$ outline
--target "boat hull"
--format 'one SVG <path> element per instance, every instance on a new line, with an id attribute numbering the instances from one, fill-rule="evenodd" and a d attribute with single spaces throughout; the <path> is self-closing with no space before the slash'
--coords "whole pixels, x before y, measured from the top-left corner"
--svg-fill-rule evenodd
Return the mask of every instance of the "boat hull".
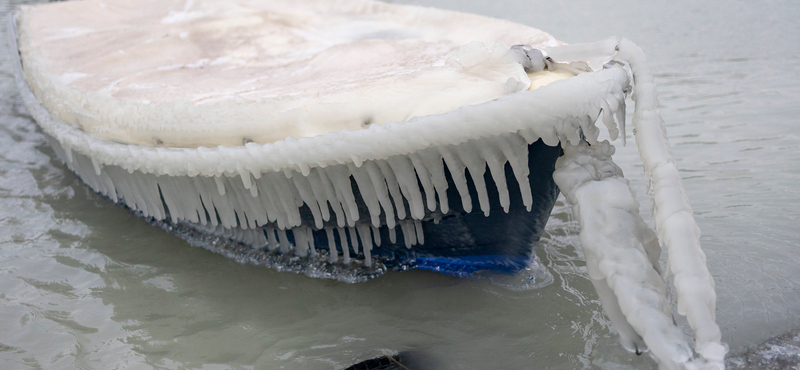
<path id="1" fill-rule="evenodd" d="M 501 204 L 498 188 L 488 168 L 483 175 L 490 206 L 489 216 L 485 215 L 478 203 L 479 196 L 471 174 L 467 170 L 466 179 L 472 202 L 472 212 L 466 212 L 449 170 L 445 167 L 445 175 L 448 183 L 447 192 L 450 209 L 445 215 L 438 211 L 442 208 L 437 206 L 436 211 L 428 211 L 420 223 L 425 241 L 408 248 L 403 233 L 389 228 L 384 221 L 377 229 L 380 241 L 379 246 L 371 251 L 371 255 L 390 268 L 417 268 L 439 272 L 455 276 L 466 277 L 477 271 L 489 271 L 503 273 L 512 273 L 529 266 L 534 248 L 541 236 L 559 192 L 552 176 L 555 166 L 555 162 L 562 153 L 562 148 L 549 146 L 540 140 L 528 145 L 529 180 L 533 202 L 530 211 L 523 205 L 521 192 L 510 165 L 506 162 L 504 169 L 510 201 L 509 211 L 505 212 Z M 324 229 L 313 230 L 315 249 L 323 251 L 329 250 L 328 235 Z M 367 208 L 360 194 L 356 181 L 351 178 L 356 204 L 365 213 Z M 305 205 L 300 211 L 303 218 L 313 222 L 311 212 Z M 341 240 L 337 234 L 334 241 L 338 255 L 344 254 Z M 286 234 L 292 245 L 297 243 L 292 234 Z M 361 221 L 355 226 L 368 226 L 366 221 Z M 347 243 L 352 248 L 354 238 L 348 238 Z M 359 257 L 363 258 L 363 248 Z"/>

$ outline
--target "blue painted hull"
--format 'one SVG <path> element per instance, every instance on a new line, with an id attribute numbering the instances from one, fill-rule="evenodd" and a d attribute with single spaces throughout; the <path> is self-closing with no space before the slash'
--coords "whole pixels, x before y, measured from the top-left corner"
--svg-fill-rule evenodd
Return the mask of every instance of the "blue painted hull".
<path id="1" fill-rule="evenodd" d="M 541 140 L 529 145 L 529 180 L 533 196 L 533 205 L 530 212 L 526 210 L 521 197 L 518 184 L 508 163 L 504 166 L 511 203 L 509 212 L 505 213 L 500 203 L 497 188 L 488 169 L 484 174 L 491 207 L 490 216 L 486 217 L 480 209 L 477 192 L 468 172 L 467 180 L 473 203 L 471 213 L 465 212 L 459 195 L 448 170 L 444 170 L 448 181 L 447 195 L 450 202 L 450 211 L 444 215 L 428 211 L 422 222 L 425 240 L 423 245 L 416 244 L 410 249 L 406 248 L 402 233 L 398 232 L 395 243 L 390 242 L 389 229 L 384 225 L 380 228 L 381 246 L 372 250 L 372 255 L 382 260 L 389 267 L 419 268 L 459 276 L 468 276 L 474 272 L 485 270 L 510 273 L 526 267 L 531 259 L 533 249 L 541 236 L 559 192 L 552 178 L 556 160 L 562 153 L 561 147 L 548 147 Z M 314 233 L 317 249 L 328 249 L 327 236 L 324 230 L 319 230 Z M 301 214 L 310 221 L 314 219 L 306 208 Z M 361 200 L 354 180 L 352 183 L 357 200 Z M 367 214 L 366 204 L 359 203 L 361 210 Z M 341 243 L 336 236 L 336 247 L 341 251 Z"/>

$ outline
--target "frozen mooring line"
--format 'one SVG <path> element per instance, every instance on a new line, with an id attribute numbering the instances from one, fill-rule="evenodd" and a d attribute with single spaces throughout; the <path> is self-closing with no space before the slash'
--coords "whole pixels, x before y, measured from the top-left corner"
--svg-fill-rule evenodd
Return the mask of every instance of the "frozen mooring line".
<path id="1" fill-rule="evenodd" d="M 608 142 L 571 144 L 563 142 L 564 154 L 557 162 L 554 179 L 565 196 L 581 226 L 580 238 L 590 278 L 597 291 L 604 309 L 618 332 L 625 347 L 638 353 L 648 347 L 662 369 L 723 369 L 727 346 L 721 342 L 721 332 L 715 322 L 715 301 L 714 282 L 705 265 L 705 256 L 699 245 L 700 232 L 695 222 L 676 167 L 659 111 L 655 86 L 641 50 L 629 40 L 608 40 L 618 52 L 614 58 L 628 64 L 635 82 L 632 97 L 635 102 L 634 131 L 641 157 L 653 187 L 654 214 L 658 236 L 645 224 L 639 215 L 634 191 L 623 177 L 622 172 L 610 159 L 615 150 Z M 678 313 L 686 317 L 695 334 L 694 353 L 672 318 L 667 279 L 671 276 L 675 283 Z M 666 270 L 659 265 L 660 243 L 665 246 L 669 255 Z"/>
<path id="2" fill-rule="evenodd" d="M 530 210 L 533 195 L 528 184 L 528 145 L 540 140 L 550 146 L 561 145 L 564 151 L 553 176 L 581 224 L 580 238 L 592 282 L 625 347 L 638 353 L 648 348 L 662 369 L 722 369 L 726 349 L 714 317 L 716 296 L 699 242 L 699 232 L 688 203 L 659 112 L 655 86 L 640 49 L 626 39 L 610 39 L 597 43 L 543 48 L 549 62 L 584 62 L 586 72 L 533 91 L 518 91 L 483 104 L 464 106 L 451 112 L 373 126 L 357 131 L 344 130 L 307 138 L 264 144 L 249 143 L 240 147 L 196 148 L 156 148 L 123 144 L 96 138 L 55 118 L 41 105 L 26 82 L 21 64 L 17 63 L 16 76 L 24 102 L 47 136 L 58 157 L 93 189 L 190 239 L 200 245 L 238 259 L 261 259 L 258 263 L 319 277 L 350 272 L 330 269 L 340 257 L 336 245 L 342 247 L 342 262 L 352 263 L 350 250 L 364 256 L 363 266 L 372 267 L 371 249 L 380 246 L 383 232 L 392 243 L 402 239 L 408 249 L 426 242 L 420 221 L 433 221 L 454 212 L 447 195 L 445 164 L 456 189 L 463 212 L 471 213 L 474 196 L 481 211 L 488 216 L 490 207 L 483 175 L 487 168 L 497 188 L 500 204 L 507 213 L 510 205 L 506 163 L 519 186 L 521 202 Z M 640 154 L 653 186 L 654 213 L 657 233 L 649 229 L 638 214 L 638 204 L 620 169 L 611 161 L 612 145 L 598 141 L 597 121 L 603 121 L 612 140 L 625 133 L 625 98 L 631 87 L 636 106 L 633 121 Z M 678 313 L 686 316 L 695 334 L 694 351 L 672 320 L 667 281 L 671 277 L 675 283 Z M 218 247 L 218 237 L 235 240 L 258 248 Z M 660 245 L 666 246 L 669 256 L 666 270 L 659 266 Z M 324 240 L 329 248 L 326 258 L 315 250 L 315 240 Z M 343 278 L 354 283 L 370 277 L 369 273 Z M 477 192 L 473 196 L 467 186 L 467 172 Z M 204 230 L 209 236 L 196 238 L 193 230 Z M 385 267 L 378 263 L 370 271 L 380 274 Z M 25 67 L 37 65 L 34 57 Z M 525 84 L 511 83 L 510 90 Z"/>

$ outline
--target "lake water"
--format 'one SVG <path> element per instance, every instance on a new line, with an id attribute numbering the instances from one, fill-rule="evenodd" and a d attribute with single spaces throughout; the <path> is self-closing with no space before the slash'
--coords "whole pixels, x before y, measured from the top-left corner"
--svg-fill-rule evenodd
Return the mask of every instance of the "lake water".
<path id="1" fill-rule="evenodd" d="M 436 359 L 442 369 L 654 369 L 653 360 L 629 354 L 619 346 L 586 275 L 577 236 L 578 227 L 561 201 L 535 253 L 555 279 L 544 288 L 521 290 L 506 287 L 525 279 L 519 276 L 503 282 L 454 278 L 424 271 L 392 272 L 366 283 L 348 284 L 244 265 L 191 245 L 148 224 L 90 191 L 56 159 L 24 108 L 14 86 L 4 25 L 0 50 L 0 349 L 0 369 L 88 369 L 340 369 L 365 359 L 408 349 L 419 350 Z M 570 43 L 588 42 L 614 35 L 630 38 L 644 49 L 659 86 L 663 116 L 702 235 L 702 241 L 717 288 L 717 321 L 733 353 L 800 326 L 800 95 L 800 1 L 614 1 L 418 0 L 402 2 L 478 13 L 532 25 Z M 617 143 L 616 161 L 636 186 L 644 214 L 649 212 L 644 176 L 633 139 L 626 148 Z M 3 20 L 19 1 L 0 1 Z"/>

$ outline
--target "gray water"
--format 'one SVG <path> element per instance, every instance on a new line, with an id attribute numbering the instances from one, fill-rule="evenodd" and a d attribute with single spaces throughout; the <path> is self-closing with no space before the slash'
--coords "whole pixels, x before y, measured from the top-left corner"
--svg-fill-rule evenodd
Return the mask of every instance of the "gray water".
<path id="1" fill-rule="evenodd" d="M 0 336 L 0 368 L 165 369 L 338 369 L 368 358 L 409 349 L 422 350 L 449 369 L 655 369 L 648 356 L 635 357 L 621 349 L 587 278 L 577 236 L 578 228 L 566 207 L 560 202 L 535 253 L 554 278 L 553 283 L 540 289 L 516 290 L 486 279 L 459 279 L 424 271 L 394 272 L 363 284 L 347 284 L 240 264 L 187 243 L 146 223 L 90 191 L 56 159 L 24 108 L 14 86 L 8 48 L 0 45 Z M 702 243 L 718 288 L 717 321 L 733 353 L 800 326 L 800 184 L 800 140 L 796 128 L 800 111 L 800 1 L 615 1 L 419 0 L 402 2 L 484 14 L 538 27 L 569 43 L 587 42 L 614 35 L 627 37 L 644 48 L 659 86 L 663 115 L 702 234 Z M 616 160 L 636 187 L 646 215 L 649 202 L 635 144 L 631 139 L 627 148 L 618 143 Z M 1 1 L 2 19 L 18 2 Z M 504 281 L 519 288 L 525 274 Z"/>

